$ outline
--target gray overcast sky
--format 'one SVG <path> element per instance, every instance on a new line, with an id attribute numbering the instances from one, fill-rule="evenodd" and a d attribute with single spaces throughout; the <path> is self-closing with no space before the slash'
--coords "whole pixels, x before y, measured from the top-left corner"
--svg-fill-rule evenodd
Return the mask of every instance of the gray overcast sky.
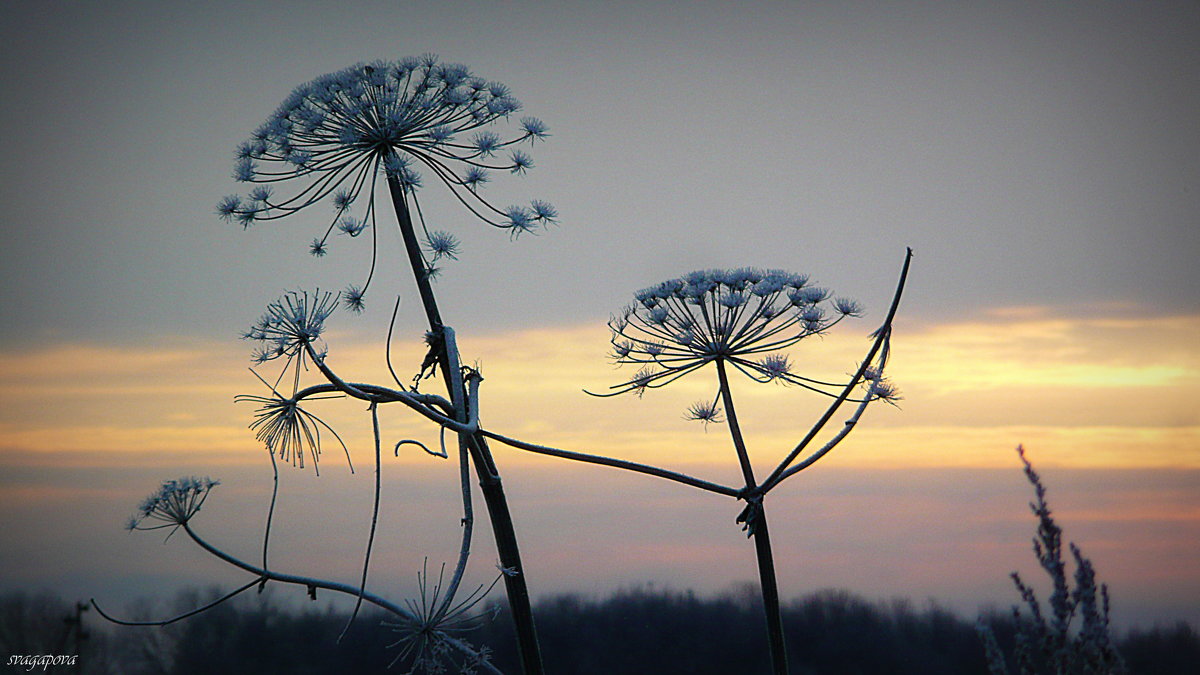
<path id="1" fill-rule="evenodd" d="M 176 335 L 231 337 L 283 289 L 361 282 L 368 254 L 366 242 L 341 242 L 321 261 L 308 257 L 305 245 L 325 226 L 320 218 L 303 216 L 243 233 L 212 213 L 219 197 L 239 190 L 231 178 L 232 152 L 295 85 L 358 61 L 434 52 L 506 84 L 555 134 L 532 153 L 538 166 L 525 179 L 498 179 L 489 192 L 500 205 L 547 198 L 562 212 L 562 227 L 516 242 L 471 220 L 432 185 L 423 193 L 435 224 L 461 236 L 466 250 L 439 283 L 447 322 L 465 328 L 604 319 L 642 286 L 697 268 L 748 264 L 804 271 L 877 309 L 886 302 L 906 244 L 919 253 L 906 309 L 908 317 L 949 318 L 996 306 L 1040 304 L 1091 311 L 1095 303 L 1132 302 L 1151 312 L 1196 312 L 1200 155 L 1200 5 L 1194 2 L 816 3 L 628 3 L 298 2 L 294 3 L 68 2 L 5 2 L 0 25 L 2 273 L 0 347 L 61 340 L 126 341 Z M 402 268 L 393 262 L 394 290 L 412 296 Z M 379 292 L 372 306 L 391 307 Z"/>

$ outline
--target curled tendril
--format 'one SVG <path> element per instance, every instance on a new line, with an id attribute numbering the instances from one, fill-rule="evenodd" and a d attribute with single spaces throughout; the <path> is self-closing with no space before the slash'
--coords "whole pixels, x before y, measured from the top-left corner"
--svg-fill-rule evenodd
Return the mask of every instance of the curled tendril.
<path id="1" fill-rule="evenodd" d="M 444 438 L 444 429 L 443 427 L 442 442 L 442 447 L 439 453 L 430 449 L 423 443 L 414 439 L 407 439 L 399 441 L 395 446 L 395 456 L 398 457 L 400 446 L 409 444 L 418 446 L 429 455 L 442 458 L 448 458 L 448 454 L 445 447 Z"/>

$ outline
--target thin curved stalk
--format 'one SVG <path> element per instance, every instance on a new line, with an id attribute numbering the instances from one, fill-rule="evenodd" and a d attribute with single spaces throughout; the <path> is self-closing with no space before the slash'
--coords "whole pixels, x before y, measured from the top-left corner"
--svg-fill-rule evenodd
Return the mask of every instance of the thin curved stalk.
<path id="1" fill-rule="evenodd" d="M 739 520 L 744 521 L 750 536 L 754 541 L 773 669 L 774 675 L 787 675 L 788 670 L 778 588 L 765 510 L 761 494 L 747 499 L 748 505 Z M 746 492 L 752 492 L 756 486 L 752 468 L 738 421 L 723 359 L 718 359 L 716 363 L 719 381 L 719 388 L 733 442 L 746 483 Z"/>
<path id="2" fill-rule="evenodd" d="M 274 452 L 268 448 L 268 453 L 271 459 L 273 474 L 273 481 L 272 494 L 264 531 L 262 557 L 262 565 L 263 569 L 268 569 L 268 552 L 270 536 L 274 513 L 277 501 L 279 482 L 279 474 Z"/>
<path id="3" fill-rule="evenodd" d="M 186 522 L 181 526 L 197 545 L 216 557 L 234 566 L 256 575 L 256 579 L 250 586 L 264 580 L 305 586 L 313 597 L 318 588 L 354 596 L 361 594 L 363 600 L 379 607 L 397 616 L 402 620 L 415 624 L 420 623 L 420 619 L 403 607 L 375 594 L 347 584 L 311 577 L 269 571 L 245 562 L 218 549 L 199 536 Z M 448 644 L 467 656 L 474 658 L 479 658 L 478 652 L 461 640 L 446 635 L 444 638 Z M 495 667 L 484 660 L 480 665 L 489 672 L 499 675 L 503 674 Z"/>
<path id="4" fill-rule="evenodd" d="M 765 494 L 782 480 L 781 475 L 802 452 L 834 415 L 838 409 L 849 397 L 854 388 L 862 379 L 864 373 L 879 351 L 884 341 L 890 337 L 891 326 L 897 311 L 906 281 L 913 253 L 912 249 L 908 248 L 896 290 L 888 313 L 882 325 L 875 333 L 875 341 L 852 378 L 837 398 L 830 405 L 822 416 L 806 435 L 764 481 L 758 489 L 758 494 Z"/>
<path id="5" fill-rule="evenodd" d="M 566 450 L 525 442 L 497 433 L 480 429 L 481 435 L 512 447 L 536 453 L 572 460 L 624 469 L 677 482 L 704 490 L 732 497 L 740 497 L 744 491 L 669 470 L 624 460 Z"/>
<path id="6" fill-rule="evenodd" d="M 316 353 L 311 342 L 305 342 L 304 345 L 306 351 L 314 363 L 330 383 L 334 385 L 341 391 L 352 397 L 370 401 L 374 400 L 364 392 L 343 380 L 335 373 L 325 365 L 324 359 L 319 357 Z"/>
<path id="7" fill-rule="evenodd" d="M 378 520 L 381 491 L 381 438 L 377 408 L 377 404 L 373 402 L 369 407 L 372 417 L 375 457 L 375 473 L 372 516 L 360 584 L 360 591 L 353 611 L 338 639 L 338 643 L 343 639 L 357 615 L 361 607 L 366 586 L 372 549 Z"/>
<path id="8" fill-rule="evenodd" d="M 115 618 L 103 611 L 94 598 L 89 599 L 91 604 L 100 616 L 109 621 L 120 625 L 137 627 L 142 626 L 165 626 L 196 615 L 215 607 L 260 583 L 261 579 L 256 579 L 206 605 L 165 620 L 153 621 L 128 621 Z"/>
<path id="9" fill-rule="evenodd" d="M 792 466 L 780 474 L 776 484 L 807 468 L 827 454 L 843 440 L 855 427 L 868 406 L 874 399 L 869 395 L 859 402 L 859 404 L 852 415 L 846 421 L 843 426 L 826 444 L 799 463 Z M 881 354 L 880 364 L 886 363 L 889 347 L 889 341 L 885 341 Z M 884 367 L 878 368 L 882 372 Z"/>
<path id="10" fill-rule="evenodd" d="M 396 383 L 403 390 L 404 388 L 392 364 L 391 353 L 391 344 L 396 320 L 401 303 L 401 296 L 398 296 L 394 307 L 391 321 L 389 325 L 385 346 L 385 361 L 389 372 Z"/>
<path id="11" fill-rule="evenodd" d="M 308 386 L 297 393 L 295 398 L 299 400 L 322 393 L 337 392 L 359 392 L 364 400 L 382 403 L 393 402 L 403 403 L 432 421 L 457 433 L 478 431 L 479 436 L 489 438 L 518 449 L 578 461 L 614 467 L 663 478 L 727 496 L 739 497 L 744 491 L 673 471 L 629 461 L 573 451 L 565 450 L 518 440 L 500 433 L 479 429 L 477 418 L 464 423 L 429 410 L 429 402 L 445 405 L 445 399 L 424 394 L 415 394 L 363 383 L 345 383 L 345 388 L 335 383 Z"/>

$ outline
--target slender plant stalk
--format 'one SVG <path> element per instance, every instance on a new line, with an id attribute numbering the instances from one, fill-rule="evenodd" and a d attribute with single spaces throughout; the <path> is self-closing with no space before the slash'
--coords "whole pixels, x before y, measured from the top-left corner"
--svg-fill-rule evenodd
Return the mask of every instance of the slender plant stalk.
<path id="1" fill-rule="evenodd" d="M 890 341 L 892 323 L 896 315 L 906 282 L 914 251 L 909 246 L 906 250 L 905 259 L 893 298 L 884 322 L 874 335 L 875 339 L 870 349 L 850 381 L 818 421 L 761 485 L 760 492 L 764 493 L 786 478 L 809 466 L 826 453 L 822 451 L 810 457 L 799 465 L 789 467 L 792 463 L 830 420 L 839 408 L 849 397 L 855 386 L 862 381 L 864 374 L 881 348 Z"/>
<path id="2" fill-rule="evenodd" d="M 279 473 L 274 451 L 269 449 L 268 454 L 271 460 L 273 472 L 273 481 L 272 494 L 265 527 L 263 541 L 262 566 L 264 570 L 268 568 L 268 555 L 270 535 L 274 512 L 277 501 L 279 482 Z"/>
<path id="3" fill-rule="evenodd" d="M 387 611 L 410 623 L 420 623 L 419 618 L 403 607 L 371 592 L 365 590 L 361 587 L 317 578 L 271 571 L 257 567 L 232 556 L 217 548 L 202 538 L 187 524 L 181 524 L 182 529 L 196 544 L 211 554 L 228 563 L 258 576 L 252 584 L 258 584 L 265 580 L 306 586 L 313 598 L 317 589 L 323 589 L 358 597 Z M 477 656 L 477 652 L 464 642 L 452 636 L 445 636 L 446 643 L 467 656 Z M 479 665 L 489 672 L 500 675 L 500 671 L 486 660 Z M 249 585 L 237 591 L 245 590 Z"/>
<path id="4" fill-rule="evenodd" d="M 779 594 L 765 510 L 760 503 L 757 517 L 757 521 L 752 537 L 754 541 L 762 594 L 767 624 L 773 671 L 776 675 L 787 675 L 788 671 L 786 648 L 784 637 Z"/>
<path id="5" fill-rule="evenodd" d="M 760 494 L 747 504 L 746 525 L 754 541 L 773 669 L 775 675 L 787 675 L 788 671 L 778 588 L 764 505 Z M 731 435 L 746 484 L 746 493 L 751 493 L 757 486 L 736 414 L 723 358 L 716 361 L 720 390 Z"/>
<path id="6" fill-rule="evenodd" d="M 381 439 L 378 415 L 378 403 L 373 401 L 369 407 L 371 413 L 373 430 L 375 467 L 373 501 L 372 516 L 360 584 L 360 592 L 350 618 L 338 638 L 339 643 L 349 630 L 361 607 L 366 586 L 371 555 L 378 522 L 381 490 Z"/>
<path id="7" fill-rule="evenodd" d="M 480 434 L 460 431 L 459 435 L 468 445 L 488 511 L 504 577 L 506 591 L 517 635 L 523 671 L 527 675 L 541 675 L 543 670 L 532 610 L 514 527 L 498 471 L 485 439 Z M 444 326 L 421 251 L 403 188 L 395 175 L 389 173 L 387 180 L 394 209 L 421 300 L 435 342 L 431 347 L 436 350 L 436 356 L 452 401 L 462 401 L 466 391 L 455 390 L 446 343 L 442 336 Z M 465 418 L 457 421 L 467 423 Z"/>
<path id="8" fill-rule="evenodd" d="M 115 618 L 104 611 L 95 600 L 91 599 L 91 604 L 103 618 L 117 624 L 129 626 L 165 626 L 201 613 L 227 601 L 256 585 L 262 587 L 269 581 L 306 586 L 311 597 L 315 599 L 317 589 L 323 589 L 354 596 L 361 601 L 365 600 L 393 614 L 406 624 L 421 625 L 421 619 L 409 610 L 380 596 L 351 585 L 313 577 L 275 572 L 243 561 L 217 548 L 199 536 L 187 522 L 176 523 L 201 548 L 218 558 L 234 566 L 254 574 L 256 578 L 235 590 L 206 605 L 165 620 L 149 621 L 128 621 Z M 498 669 L 467 643 L 451 635 L 442 635 L 444 643 L 464 656 L 477 661 L 477 666 L 494 675 L 502 675 Z"/>
<path id="9" fill-rule="evenodd" d="M 460 522 L 463 529 L 459 558 L 450 582 L 445 590 L 443 602 L 434 614 L 445 616 L 452 609 L 469 557 L 472 538 L 474 520 L 470 484 L 469 451 L 468 435 L 458 433 L 460 480 L 463 504 L 463 516 Z M 477 374 L 469 379 L 470 389 L 464 384 L 457 360 L 457 350 L 452 329 L 446 328 L 445 332 L 448 345 L 448 355 L 452 360 L 451 371 L 455 376 L 453 383 L 456 389 L 460 388 L 467 393 L 465 400 L 455 400 L 456 416 L 464 417 L 471 423 L 477 422 L 478 385 L 480 378 Z"/>
<path id="10" fill-rule="evenodd" d="M 480 434 L 506 445 L 535 453 L 583 462 L 624 469 L 677 482 L 711 492 L 731 497 L 738 497 L 744 494 L 742 490 L 715 483 L 677 472 L 625 460 L 555 448 L 522 441 L 497 433 L 481 429 Z"/>

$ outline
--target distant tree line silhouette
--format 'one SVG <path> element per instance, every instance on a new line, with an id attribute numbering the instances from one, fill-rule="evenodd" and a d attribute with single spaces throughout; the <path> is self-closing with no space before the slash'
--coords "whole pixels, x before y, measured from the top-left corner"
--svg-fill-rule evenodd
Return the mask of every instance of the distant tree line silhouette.
<path id="1" fill-rule="evenodd" d="M 67 620 L 77 616 L 74 604 L 54 597 L 13 594 L 0 598 L 0 647 L 5 655 L 39 653 L 80 653 L 72 673 L 146 675 L 386 673 L 401 675 L 402 664 L 389 668 L 396 655 L 393 630 L 382 623 L 384 614 L 365 614 L 338 643 L 335 638 L 345 622 L 345 614 L 332 608 L 291 610 L 268 598 L 225 603 L 189 620 L 161 628 L 79 631 Z M 538 626 L 547 672 L 566 675 L 680 673 L 697 675 L 770 672 L 770 657 L 762 647 L 764 618 L 753 586 L 709 599 L 687 592 L 641 588 L 620 591 L 602 600 L 575 595 L 554 596 L 537 603 Z M 988 673 L 984 650 L 972 622 L 933 604 L 918 609 L 911 601 L 872 602 L 845 591 L 823 591 L 783 605 L 790 664 L 796 673 L 964 675 Z M 1132 674 L 1188 673 L 1200 659 L 1200 634 L 1186 622 L 1131 631 L 1118 638 L 1116 645 Z M 509 614 L 498 604 L 471 637 L 477 643 L 494 645 L 493 662 L 506 673 L 520 668 Z M 1016 632 L 1009 614 L 998 612 L 990 617 L 1000 643 L 1011 646 Z M 190 590 L 176 597 L 177 607 L 194 607 L 208 594 Z M 149 613 L 162 609 L 145 606 L 140 610 Z M 85 613 L 84 621 L 99 625 Z"/>

